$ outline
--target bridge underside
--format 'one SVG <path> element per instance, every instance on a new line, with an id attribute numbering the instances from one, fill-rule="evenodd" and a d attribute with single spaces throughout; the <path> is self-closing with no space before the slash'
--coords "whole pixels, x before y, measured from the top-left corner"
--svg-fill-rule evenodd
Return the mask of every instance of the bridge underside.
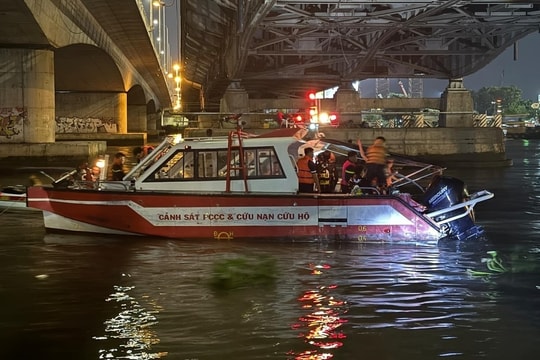
<path id="1" fill-rule="evenodd" d="M 300 0 L 294 1 L 266 0 L 183 0 L 181 10 L 181 53 L 183 65 L 183 100 L 187 111 L 197 110 L 202 96 L 207 111 L 219 110 L 219 100 L 229 85 L 245 88 L 251 98 L 303 97 L 307 91 L 323 89 L 369 78 L 431 78 L 446 79 L 459 78 L 476 72 L 521 38 L 539 29 L 540 5 L 535 1 L 465 0 L 431 1 L 414 0 L 410 1 Z"/>

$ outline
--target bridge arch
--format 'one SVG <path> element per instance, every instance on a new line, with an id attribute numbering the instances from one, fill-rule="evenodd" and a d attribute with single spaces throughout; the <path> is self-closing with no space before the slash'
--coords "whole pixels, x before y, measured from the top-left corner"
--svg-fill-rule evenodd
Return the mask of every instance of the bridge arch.
<path id="1" fill-rule="evenodd" d="M 146 132 L 149 130 L 156 130 L 155 123 L 151 118 L 152 112 L 149 112 L 149 108 L 144 90 L 138 83 L 130 88 L 127 93 L 127 113 L 128 119 L 127 128 L 128 132 Z M 155 113 L 155 105 L 152 105 L 153 111 Z M 153 99 L 148 102 L 154 104 Z"/>
<path id="2" fill-rule="evenodd" d="M 54 62 L 55 70 L 55 85 L 56 91 L 105 92 L 125 92 L 125 88 L 123 78 L 119 68 L 109 54 L 102 49 L 92 45 L 82 44 L 73 44 L 55 50 L 55 58 Z"/>
<path id="3" fill-rule="evenodd" d="M 155 119 L 148 120 L 147 94 L 141 85 L 127 73 L 123 73 L 112 57 L 104 50 L 96 46 L 85 44 L 72 44 L 56 50 L 54 64 L 55 70 L 56 114 L 57 130 L 64 132 L 88 131 L 90 129 L 122 133 L 129 132 L 145 132 L 149 129 L 155 129 Z M 79 126 L 72 126 L 75 122 Z M 152 109 L 155 113 L 155 104 Z"/>

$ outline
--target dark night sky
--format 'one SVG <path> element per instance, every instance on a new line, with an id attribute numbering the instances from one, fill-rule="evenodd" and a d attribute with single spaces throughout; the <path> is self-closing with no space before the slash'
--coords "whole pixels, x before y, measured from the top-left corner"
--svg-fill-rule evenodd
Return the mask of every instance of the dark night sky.
<path id="1" fill-rule="evenodd" d="M 540 33 L 532 33 L 518 42 L 518 55 L 516 60 L 513 59 L 513 47 L 509 48 L 482 70 L 465 78 L 464 81 L 465 86 L 472 90 L 477 90 L 484 86 L 509 86 L 514 85 L 522 90 L 524 99 L 528 99 L 538 101 L 538 96 L 540 92 Z"/>
<path id="2" fill-rule="evenodd" d="M 483 87 L 496 86 L 509 86 L 514 85 L 522 90 L 522 98 L 537 101 L 540 93 L 540 33 L 533 33 L 518 41 L 517 52 L 517 59 L 514 61 L 514 55 L 513 46 L 508 48 L 488 65 L 479 71 L 471 75 L 464 78 L 464 83 L 465 87 L 471 90 L 478 90 Z M 426 97 L 431 96 L 429 92 L 434 91 L 442 92 L 447 85 L 447 81 L 431 80 L 424 83 L 424 93 Z M 433 86 L 429 83 L 434 82 Z"/>
<path id="3" fill-rule="evenodd" d="M 529 99 L 535 101 L 539 101 L 538 96 L 540 93 L 540 33 L 533 33 L 518 41 L 517 52 L 517 59 L 514 60 L 514 51 L 512 46 L 506 49 L 503 53 L 493 60 L 485 67 L 474 74 L 464 77 L 464 85 L 467 89 L 476 91 L 483 87 L 498 86 L 509 86 L 514 85 L 522 90 L 522 95 L 523 99 Z M 448 80 L 426 79 L 425 78 L 423 88 L 424 97 L 439 97 L 448 85 Z M 369 79 L 361 82 L 361 96 L 366 97 L 375 97 L 376 88 L 374 79 Z M 407 89 L 408 79 L 391 79 L 389 91 L 395 93 L 401 93 L 397 80 L 402 80 Z"/>

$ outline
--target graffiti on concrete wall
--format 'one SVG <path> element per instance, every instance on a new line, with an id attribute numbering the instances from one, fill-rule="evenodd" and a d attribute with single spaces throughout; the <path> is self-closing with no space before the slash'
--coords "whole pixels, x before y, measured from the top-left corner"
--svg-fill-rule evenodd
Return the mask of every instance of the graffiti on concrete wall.
<path id="1" fill-rule="evenodd" d="M 0 108 L 0 142 L 6 142 L 23 141 L 23 128 L 24 120 L 26 116 L 26 112 L 24 108 L 18 107 L 11 108 Z"/>
<path id="2" fill-rule="evenodd" d="M 71 117 L 56 117 L 56 134 L 65 133 L 117 133 L 117 125 L 113 119 L 85 118 Z"/>

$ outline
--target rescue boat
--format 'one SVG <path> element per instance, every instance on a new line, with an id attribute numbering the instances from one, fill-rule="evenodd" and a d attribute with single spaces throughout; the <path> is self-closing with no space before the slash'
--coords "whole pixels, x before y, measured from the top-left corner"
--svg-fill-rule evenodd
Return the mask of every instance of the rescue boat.
<path id="1" fill-rule="evenodd" d="M 19 210 L 23 209 L 24 210 L 29 209 L 26 205 L 26 187 L 22 185 L 13 185 L 11 186 L 6 186 L 0 190 L 0 208 L 6 210 L 10 209 Z M 34 208 L 30 210 L 35 210 Z"/>
<path id="2" fill-rule="evenodd" d="M 328 140 L 304 129 L 286 128 L 260 135 L 249 135 L 239 128 L 222 137 L 188 138 L 170 135 L 126 174 L 122 181 L 85 181 L 63 177 L 46 186 L 27 188 L 27 206 L 43 211 L 44 224 L 47 230 L 122 235 L 148 236 L 177 239 L 212 239 L 225 240 L 242 239 L 276 241 L 344 241 L 433 245 L 444 239 L 465 240 L 481 236 L 484 230 L 474 222 L 474 205 L 494 197 L 490 191 L 482 190 L 468 195 L 464 181 L 443 175 L 440 167 L 397 157 L 395 165 L 400 171 L 400 178 L 386 194 L 374 189 L 360 189 L 351 194 L 333 193 L 299 193 L 296 160 L 306 146 L 313 147 L 317 152 L 330 150 L 339 158 L 355 147 L 351 144 Z"/>

